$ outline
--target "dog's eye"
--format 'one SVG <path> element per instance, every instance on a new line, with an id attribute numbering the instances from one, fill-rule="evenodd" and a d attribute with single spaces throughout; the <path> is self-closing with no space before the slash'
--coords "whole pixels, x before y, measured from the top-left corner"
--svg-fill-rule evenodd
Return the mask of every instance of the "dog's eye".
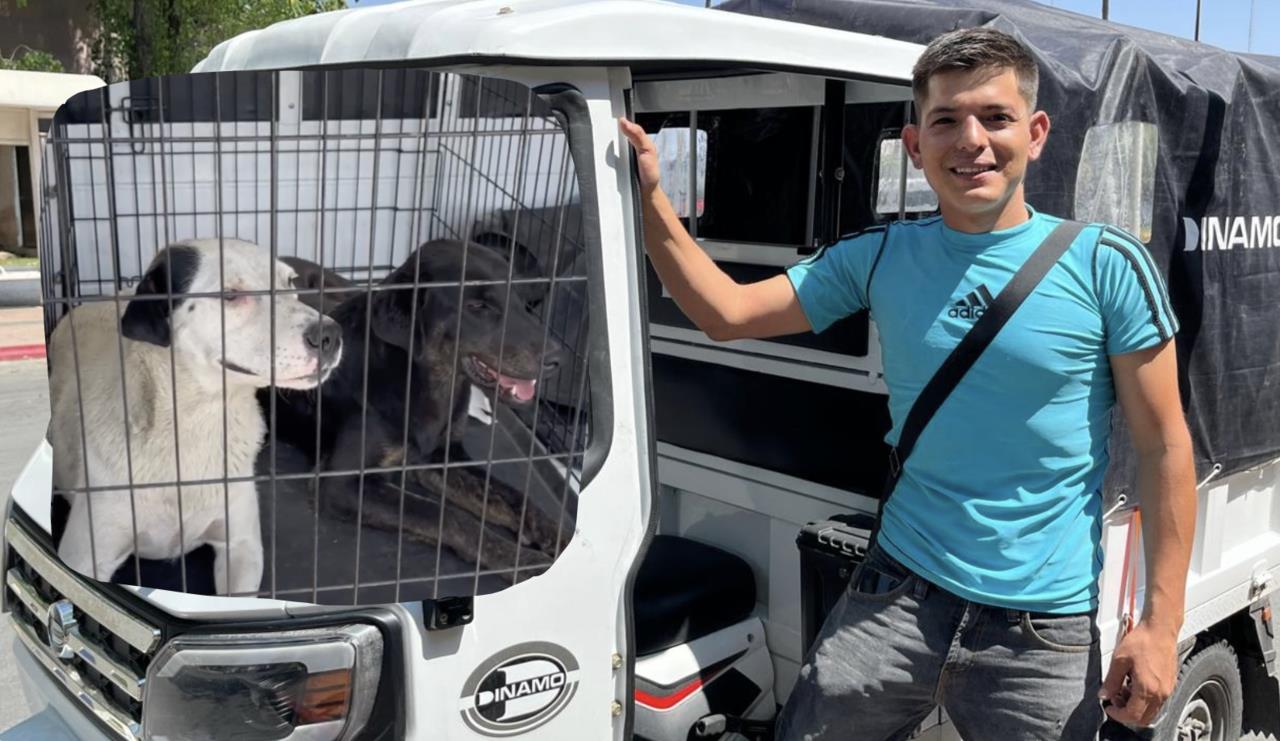
<path id="1" fill-rule="evenodd" d="M 223 292 L 224 301 L 230 304 L 244 304 L 252 298 L 244 292 L 233 290 Z"/>
<path id="2" fill-rule="evenodd" d="M 497 312 L 498 308 L 489 301 L 482 299 L 474 299 L 466 302 L 466 307 L 469 311 L 478 312 Z"/>

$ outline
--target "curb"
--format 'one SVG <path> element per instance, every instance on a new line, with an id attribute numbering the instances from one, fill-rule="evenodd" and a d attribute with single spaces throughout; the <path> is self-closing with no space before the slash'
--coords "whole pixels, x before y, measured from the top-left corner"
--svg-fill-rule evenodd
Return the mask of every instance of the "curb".
<path id="1" fill-rule="evenodd" d="M 19 345 L 4 347 L 0 347 L 0 362 L 33 359 L 41 359 L 46 357 L 46 346 L 43 344 L 33 344 L 29 345 Z"/>

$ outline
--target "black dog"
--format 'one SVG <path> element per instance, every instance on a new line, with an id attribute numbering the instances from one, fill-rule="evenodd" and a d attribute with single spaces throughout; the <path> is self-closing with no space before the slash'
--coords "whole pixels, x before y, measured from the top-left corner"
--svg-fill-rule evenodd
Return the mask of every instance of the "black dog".
<path id="1" fill-rule="evenodd" d="M 322 388 L 318 410 L 315 393 L 288 393 L 277 427 L 303 450 L 315 449 L 315 418 L 320 418 L 320 468 L 331 474 L 321 478 L 320 503 L 326 513 L 443 545 L 468 562 L 499 571 L 516 565 L 516 541 L 520 541 L 520 565 L 548 565 L 572 529 L 526 501 L 526 495 L 485 474 L 485 466 L 453 466 L 466 460 L 459 445 L 466 427 L 472 385 L 500 403 L 521 407 L 534 401 L 538 382 L 557 368 L 565 351 L 528 307 L 546 287 L 509 282 L 514 272 L 505 258 L 489 247 L 439 239 L 421 246 L 371 292 L 339 293 L 348 297 L 329 313 L 343 327 L 346 350 L 342 362 Z M 299 283 L 341 287 L 349 281 L 309 269 Z M 442 463 L 448 455 L 449 467 L 403 470 L 398 467 Z M 337 475 L 369 468 L 398 469 L 357 475 Z M 460 289 L 464 262 L 466 287 Z M 481 517 L 486 526 L 481 539 Z"/>

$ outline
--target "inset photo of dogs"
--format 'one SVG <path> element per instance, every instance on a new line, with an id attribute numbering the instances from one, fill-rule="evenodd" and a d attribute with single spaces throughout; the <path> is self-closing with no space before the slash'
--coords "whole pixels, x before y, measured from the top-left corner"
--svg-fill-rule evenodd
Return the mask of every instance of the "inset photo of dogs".
<path id="1" fill-rule="evenodd" d="M 243 71 L 134 80 L 80 93 L 62 106 L 46 128 L 39 204 L 41 289 L 50 380 L 53 469 L 49 530 L 55 552 L 73 571 L 99 581 L 156 590 L 330 604 L 379 604 L 491 593 L 536 580 L 587 541 L 578 534 L 578 497 L 607 457 L 612 421 L 594 177 L 579 179 L 579 167 L 595 161 L 588 139 L 569 136 L 578 100 L 559 88 L 426 68 Z"/>

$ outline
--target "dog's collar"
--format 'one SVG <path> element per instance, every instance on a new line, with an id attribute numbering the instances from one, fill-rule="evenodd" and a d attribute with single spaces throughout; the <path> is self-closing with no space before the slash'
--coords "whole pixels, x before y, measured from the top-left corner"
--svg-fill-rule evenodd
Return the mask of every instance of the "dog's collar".
<path id="1" fill-rule="evenodd" d="M 221 365 L 228 370 L 250 376 L 256 376 L 257 374 L 243 367 L 224 359 L 220 361 Z"/>

